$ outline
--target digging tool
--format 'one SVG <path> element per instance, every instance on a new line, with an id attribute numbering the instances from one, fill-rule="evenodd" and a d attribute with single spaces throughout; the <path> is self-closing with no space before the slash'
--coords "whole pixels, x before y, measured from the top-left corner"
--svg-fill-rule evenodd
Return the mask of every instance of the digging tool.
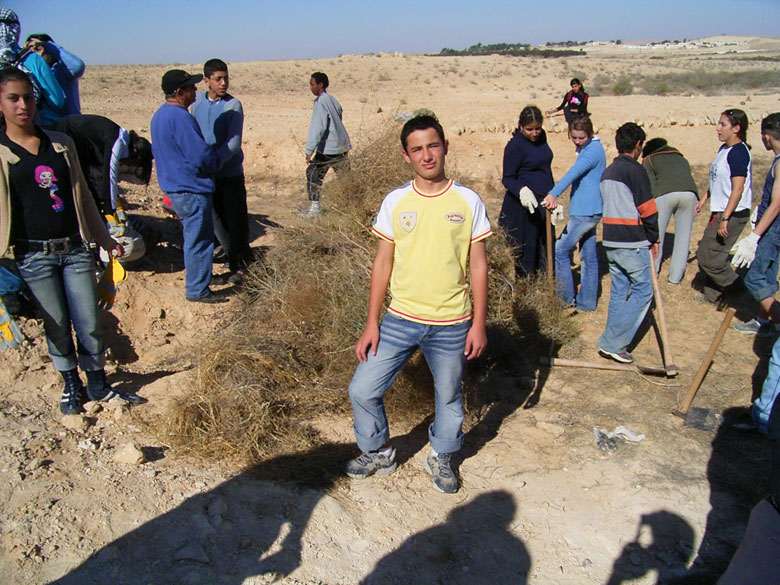
<path id="1" fill-rule="evenodd" d="M 729 308 L 726 312 L 722 324 L 714 337 L 707 354 L 690 386 L 688 391 L 679 408 L 672 411 L 672 414 L 686 419 L 686 425 L 701 428 L 709 427 L 707 420 L 709 412 L 707 409 L 694 409 L 695 412 L 689 412 L 690 407 L 706 374 L 708 369 L 736 311 L 734 308 Z"/>
<path id="2" fill-rule="evenodd" d="M 552 226 L 551 211 L 546 208 L 545 216 L 546 220 L 546 241 L 547 273 L 548 282 L 551 288 L 554 286 L 553 273 L 553 249 Z"/>
<path id="3" fill-rule="evenodd" d="M 637 364 L 624 364 L 601 362 L 590 362 L 549 357 L 542 357 L 539 362 L 552 366 L 558 366 L 595 369 L 626 371 L 637 371 L 642 374 L 661 375 L 666 375 L 667 373 L 664 367 L 656 366 L 645 366 Z"/>
<path id="4" fill-rule="evenodd" d="M 672 377 L 676 376 L 679 372 L 677 367 L 674 363 L 672 356 L 666 324 L 664 311 L 655 268 L 655 263 L 651 253 L 647 250 L 650 255 L 651 269 L 651 277 L 654 293 L 656 308 L 656 315 L 659 327 L 661 337 L 663 358 L 667 376 Z"/>

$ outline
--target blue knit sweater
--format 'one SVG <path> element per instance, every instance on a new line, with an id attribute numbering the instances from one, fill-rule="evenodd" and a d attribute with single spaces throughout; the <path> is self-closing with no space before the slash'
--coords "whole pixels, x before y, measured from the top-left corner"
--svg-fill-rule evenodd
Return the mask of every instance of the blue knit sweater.
<path id="1" fill-rule="evenodd" d="M 606 161 L 604 149 L 598 137 L 594 137 L 580 149 L 577 149 L 577 160 L 565 175 L 558 181 L 550 192 L 556 199 L 571 185 L 571 192 L 569 210 L 569 215 L 578 216 L 602 215 L 603 207 L 600 186 L 601 177 L 606 167 Z"/>
<path id="2" fill-rule="evenodd" d="M 167 193 L 192 193 L 205 194 L 214 192 L 213 174 L 217 171 L 217 155 L 206 143 L 196 121 L 185 108 L 174 104 L 164 103 L 153 116 L 151 123 L 152 147 L 160 188 Z"/>

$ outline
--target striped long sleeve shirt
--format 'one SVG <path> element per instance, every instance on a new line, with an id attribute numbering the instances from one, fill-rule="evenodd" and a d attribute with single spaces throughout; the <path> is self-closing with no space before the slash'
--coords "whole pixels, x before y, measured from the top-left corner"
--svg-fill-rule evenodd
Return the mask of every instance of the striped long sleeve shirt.
<path id="1" fill-rule="evenodd" d="M 658 213 L 655 200 L 652 195 L 650 182 L 644 169 L 637 161 L 627 154 L 620 154 L 606 170 L 601 179 L 600 187 L 603 203 L 603 246 L 614 248 L 636 248 L 647 247 L 658 241 Z"/>

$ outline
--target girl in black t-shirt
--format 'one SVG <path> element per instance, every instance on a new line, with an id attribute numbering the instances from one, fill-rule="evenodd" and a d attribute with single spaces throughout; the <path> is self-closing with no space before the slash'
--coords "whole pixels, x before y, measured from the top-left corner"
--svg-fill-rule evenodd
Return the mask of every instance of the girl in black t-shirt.
<path id="1" fill-rule="evenodd" d="M 567 124 L 571 122 L 575 117 L 582 116 L 590 116 L 587 108 L 588 104 L 589 95 L 585 90 L 581 82 L 578 78 L 573 78 L 570 82 L 571 90 L 565 94 L 561 103 L 557 108 L 547 111 L 544 115 L 552 115 L 561 110 L 562 110 Z"/>
<path id="2" fill-rule="evenodd" d="M 83 399 L 106 400 L 121 394 L 108 385 L 104 370 L 104 348 L 97 315 L 97 301 L 94 258 L 84 241 L 94 238 L 105 250 L 118 257 L 124 254 L 123 247 L 111 239 L 84 181 L 72 141 L 66 135 L 45 132 L 34 124 L 35 107 L 33 87 L 26 74 L 16 69 L 2 68 L 0 74 L 0 171 L 4 175 L 0 181 L 0 256 L 12 245 L 18 270 L 41 310 L 49 352 L 54 366 L 63 376 L 65 384 L 60 407 L 63 414 L 79 414 Z M 76 366 L 87 372 L 86 392 Z M 136 404 L 143 399 L 121 393 L 126 400 Z M 75 330 L 78 344 L 74 346 L 71 327 Z"/>

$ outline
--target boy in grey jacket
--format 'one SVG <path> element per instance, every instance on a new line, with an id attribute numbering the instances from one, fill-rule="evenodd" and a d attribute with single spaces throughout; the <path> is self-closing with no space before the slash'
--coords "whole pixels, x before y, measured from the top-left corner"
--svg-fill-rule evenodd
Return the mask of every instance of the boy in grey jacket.
<path id="1" fill-rule="evenodd" d="M 314 72 L 310 80 L 310 88 L 315 97 L 311 121 L 305 149 L 308 166 L 306 172 L 308 197 L 311 204 L 306 216 L 313 217 L 320 214 L 320 189 L 327 171 L 332 167 L 337 170 L 346 163 L 347 152 L 351 149 L 350 140 L 342 121 L 342 108 L 338 101 L 326 91 L 329 84 L 328 76 L 321 72 Z"/>

